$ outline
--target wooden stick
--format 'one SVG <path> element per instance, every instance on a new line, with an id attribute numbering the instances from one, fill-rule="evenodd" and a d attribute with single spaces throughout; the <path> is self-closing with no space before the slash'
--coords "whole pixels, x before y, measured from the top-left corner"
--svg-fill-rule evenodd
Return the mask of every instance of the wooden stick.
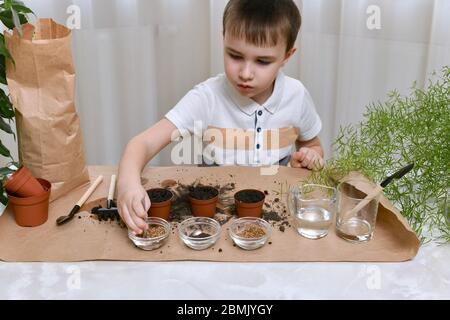
<path id="1" fill-rule="evenodd" d="M 109 189 L 108 198 L 106 199 L 111 200 L 114 198 L 115 187 L 116 183 L 116 175 L 112 175 L 111 178 Z"/>
<path id="2" fill-rule="evenodd" d="M 352 215 L 357 212 L 361 210 L 363 208 L 382 192 L 383 189 L 384 188 L 379 185 L 377 185 L 377 186 L 373 191 L 366 195 L 367 196 L 352 209 L 345 214 L 347 215 Z"/>
<path id="3" fill-rule="evenodd" d="M 103 176 L 101 175 L 99 175 L 95 181 L 83 195 L 80 199 L 76 204 L 76 206 L 77 204 L 80 208 L 84 203 L 89 197 L 97 187 L 102 181 L 103 180 Z"/>

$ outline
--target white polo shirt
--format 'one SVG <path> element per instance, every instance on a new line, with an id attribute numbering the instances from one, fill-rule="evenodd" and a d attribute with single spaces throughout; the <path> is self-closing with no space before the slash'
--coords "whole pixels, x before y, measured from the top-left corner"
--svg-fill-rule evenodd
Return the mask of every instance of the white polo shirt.
<path id="1" fill-rule="evenodd" d="M 276 164 L 285 164 L 295 149 L 295 140 L 306 141 L 317 136 L 321 129 L 321 121 L 316 111 L 312 98 L 302 83 L 298 80 L 286 76 L 280 71 L 277 76 L 273 92 L 269 99 L 262 106 L 246 96 L 241 95 L 229 82 L 225 74 L 220 74 L 197 85 L 184 96 L 165 116 L 170 121 L 174 124 L 184 136 L 188 132 L 202 138 L 203 143 L 203 160 L 206 164 L 262 166 Z"/>

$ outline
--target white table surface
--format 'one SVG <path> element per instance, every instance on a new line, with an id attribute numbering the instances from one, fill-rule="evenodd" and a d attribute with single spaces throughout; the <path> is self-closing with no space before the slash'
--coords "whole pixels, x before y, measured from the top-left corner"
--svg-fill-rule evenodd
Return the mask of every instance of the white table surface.
<path id="1" fill-rule="evenodd" d="M 190 262 L 109 262 L 101 261 L 70 263 L 12 263 L 0 262 L 0 299 L 450 299 L 450 245 L 439 245 L 431 242 L 421 247 L 414 260 L 401 263 L 256 263 Z"/>

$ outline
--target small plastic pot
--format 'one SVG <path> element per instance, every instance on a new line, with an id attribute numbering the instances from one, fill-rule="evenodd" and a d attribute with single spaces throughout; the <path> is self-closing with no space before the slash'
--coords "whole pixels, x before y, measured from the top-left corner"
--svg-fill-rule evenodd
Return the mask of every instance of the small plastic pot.
<path id="1" fill-rule="evenodd" d="M 262 218 L 262 209 L 265 199 L 265 194 L 259 190 L 253 189 L 246 189 L 238 191 L 234 196 L 236 209 L 238 217 L 255 217 Z"/>
<path id="2" fill-rule="evenodd" d="M 17 197 L 28 197 L 40 195 L 44 193 L 44 189 L 37 179 L 34 177 L 29 169 L 23 166 L 22 166 L 10 176 L 6 182 L 4 186 L 6 191 L 10 194 Z"/>
<path id="3" fill-rule="evenodd" d="M 38 178 L 37 180 L 41 186 L 43 191 L 42 193 L 36 196 L 28 197 L 16 197 L 7 192 L 8 198 L 8 202 L 12 207 L 14 214 L 16 223 L 20 226 L 25 227 L 35 227 L 43 224 L 47 221 L 48 217 L 49 199 L 51 191 L 51 184 L 48 180 Z"/>
<path id="4" fill-rule="evenodd" d="M 211 218 L 215 216 L 216 210 L 216 206 L 218 199 L 218 189 L 208 186 L 199 186 L 190 190 L 189 199 L 191 205 L 191 209 L 193 216 L 198 217 L 207 217 Z"/>
<path id="5" fill-rule="evenodd" d="M 159 188 L 148 189 L 147 193 L 149 196 L 151 203 L 150 210 L 149 208 L 148 215 L 151 217 L 158 217 L 163 219 L 167 221 L 169 218 L 171 206 L 171 202 L 173 197 L 173 193 L 167 189 Z"/>

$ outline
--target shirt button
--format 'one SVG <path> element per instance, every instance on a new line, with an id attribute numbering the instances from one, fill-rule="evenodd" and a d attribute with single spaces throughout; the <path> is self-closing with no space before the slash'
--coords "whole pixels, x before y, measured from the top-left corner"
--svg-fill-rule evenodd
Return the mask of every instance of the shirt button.
<path id="1" fill-rule="evenodd" d="M 258 134 L 260 132 L 261 132 L 262 129 L 259 127 L 257 129 Z"/>
<path id="2" fill-rule="evenodd" d="M 258 115 L 260 116 L 264 113 L 261 111 L 262 110 L 258 111 Z"/>
<path id="3" fill-rule="evenodd" d="M 258 149 L 260 149 L 260 144 L 257 144 L 256 147 Z"/>

